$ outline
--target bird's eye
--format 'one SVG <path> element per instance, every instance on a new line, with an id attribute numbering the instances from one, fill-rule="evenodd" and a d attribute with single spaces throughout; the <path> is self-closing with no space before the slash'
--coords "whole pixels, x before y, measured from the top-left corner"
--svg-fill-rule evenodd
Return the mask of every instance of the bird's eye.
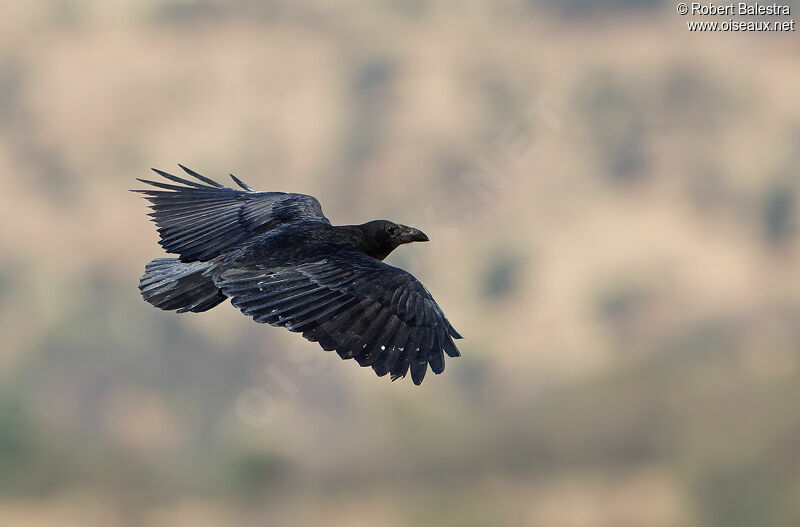
<path id="1" fill-rule="evenodd" d="M 390 235 L 394 235 L 396 231 L 396 228 L 393 226 L 389 226 L 386 230 Z"/>

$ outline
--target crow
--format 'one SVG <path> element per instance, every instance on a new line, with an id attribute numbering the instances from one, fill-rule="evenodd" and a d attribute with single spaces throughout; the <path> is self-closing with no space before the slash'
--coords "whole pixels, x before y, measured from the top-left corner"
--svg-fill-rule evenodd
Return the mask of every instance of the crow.
<path id="1" fill-rule="evenodd" d="M 405 377 L 410 368 L 413 384 L 420 385 L 429 366 L 436 375 L 444 371 L 444 353 L 453 358 L 461 355 L 452 339 L 461 339 L 427 289 L 410 273 L 382 262 L 396 248 L 404 243 L 429 241 L 426 235 L 417 229 L 385 220 L 373 220 L 360 225 L 333 226 L 324 215 L 319 201 L 312 196 L 293 193 L 255 191 L 231 173 L 230 177 L 242 190 L 231 188 L 179 165 L 194 181 L 153 168 L 154 172 L 173 183 L 136 178 L 156 189 L 135 190 L 151 203 L 151 219 L 158 227 L 161 247 L 179 258 L 157 258 L 148 263 L 138 285 L 143 298 L 157 308 L 182 312 L 205 312 L 229 298 L 234 306 L 256 321 L 298 332 L 327 351 L 335 350 L 342 359 L 354 359 L 362 366 L 371 366 L 378 376 L 389 374 L 392 380 Z"/>

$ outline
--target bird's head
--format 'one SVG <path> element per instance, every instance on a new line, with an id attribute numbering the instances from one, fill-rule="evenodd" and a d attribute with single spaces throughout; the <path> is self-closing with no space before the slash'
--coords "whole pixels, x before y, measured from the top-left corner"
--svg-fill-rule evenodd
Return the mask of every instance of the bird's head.
<path id="1" fill-rule="evenodd" d="M 377 259 L 382 260 L 396 248 L 401 245 L 412 242 L 420 242 L 429 241 L 427 235 L 418 229 L 386 220 L 373 220 L 360 226 L 368 244 L 368 253 Z"/>

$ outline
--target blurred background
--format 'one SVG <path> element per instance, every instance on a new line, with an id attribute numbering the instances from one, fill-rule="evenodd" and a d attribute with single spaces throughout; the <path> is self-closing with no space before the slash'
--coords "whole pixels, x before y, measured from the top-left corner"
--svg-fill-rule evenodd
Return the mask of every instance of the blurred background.
<path id="1" fill-rule="evenodd" d="M 4 526 L 451 525 L 762 527 L 800 525 L 800 193 L 800 49 L 796 33 L 690 33 L 671 2 L 655 0 L 346 1 L 301 3 L 290 0 L 49 1 L 4 3 L 0 27 L 0 333 L 0 521 Z M 414 387 L 408 378 L 391 383 L 284 330 L 257 325 L 227 304 L 200 315 L 160 312 L 141 300 L 136 286 L 146 261 L 163 255 L 142 198 L 127 191 L 154 166 L 174 172 L 180 162 L 219 180 L 231 171 L 257 189 L 315 194 L 334 224 L 388 218 L 424 229 L 433 242 L 403 247 L 389 259 L 422 279 L 461 334 L 462 358 L 447 361 L 446 373 Z"/>

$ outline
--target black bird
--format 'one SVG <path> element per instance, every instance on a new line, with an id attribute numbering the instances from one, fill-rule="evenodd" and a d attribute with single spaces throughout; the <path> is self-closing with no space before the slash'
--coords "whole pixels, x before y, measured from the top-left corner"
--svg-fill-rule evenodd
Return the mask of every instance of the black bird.
<path id="1" fill-rule="evenodd" d="M 148 263 L 138 285 L 144 300 L 161 309 L 182 312 L 204 312 L 230 298 L 232 304 L 257 322 L 282 326 L 320 344 L 324 350 L 335 350 L 344 359 L 354 358 L 361 366 L 371 366 L 379 377 L 390 373 L 392 381 L 405 376 L 410 368 L 413 383 L 421 384 L 429 365 L 436 375 L 444 371 L 444 353 L 453 358 L 461 355 L 452 340 L 461 338 L 425 287 L 410 273 L 381 262 L 399 245 L 429 239 L 421 230 L 384 220 L 375 220 L 359 225 L 332 226 L 314 196 L 279 192 L 257 192 L 231 174 L 232 180 L 244 190 L 232 189 L 179 165 L 194 181 L 153 169 L 157 174 L 177 184 L 138 179 L 158 189 L 136 190 L 151 202 L 152 219 L 158 227 L 161 247 L 179 258 L 158 258 Z"/>

